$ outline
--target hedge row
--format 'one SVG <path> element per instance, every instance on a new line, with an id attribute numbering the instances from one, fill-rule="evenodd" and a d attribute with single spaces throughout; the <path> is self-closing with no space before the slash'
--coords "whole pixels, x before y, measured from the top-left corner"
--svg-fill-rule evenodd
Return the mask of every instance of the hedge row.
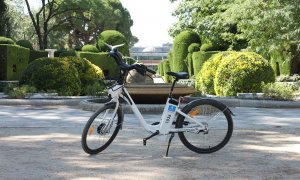
<path id="1" fill-rule="evenodd" d="M 21 47 L 17 45 L 5 44 L 0 44 L 0 80 L 19 80 L 23 72 L 26 68 L 28 64 L 30 54 L 30 50 L 26 48 Z"/>
<path id="2" fill-rule="evenodd" d="M 284 49 L 277 49 L 270 53 L 271 64 L 273 69 L 274 69 L 275 73 L 277 76 L 282 75 L 288 75 L 299 74 L 300 72 L 300 52 L 297 47 L 298 46 L 300 46 L 300 42 L 292 42 L 289 47 L 288 47 Z"/>
<path id="3" fill-rule="evenodd" d="M 78 56 L 82 58 L 85 58 L 102 69 L 103 72 L 105 77 L 108 78 L 114 78 L 118 76 L 119 74 L 119 70 L 117 65 L 114 59 L 109 56 L 108 53 L 103 52 L 101 53 L 82 52 L 77 52 Z"/>

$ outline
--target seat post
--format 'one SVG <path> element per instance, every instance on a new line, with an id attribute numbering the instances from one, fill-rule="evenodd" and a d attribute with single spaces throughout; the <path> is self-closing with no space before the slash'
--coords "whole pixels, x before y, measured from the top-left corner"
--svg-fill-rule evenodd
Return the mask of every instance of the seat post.
<path id="1" fill-rule="evenodd" d="M 174 88 L 175 85 L 178 80 L 176 77 L 172 84 L 171 90 L 169 94 L 169 98 L 172 98 L 172 95 Z"/>

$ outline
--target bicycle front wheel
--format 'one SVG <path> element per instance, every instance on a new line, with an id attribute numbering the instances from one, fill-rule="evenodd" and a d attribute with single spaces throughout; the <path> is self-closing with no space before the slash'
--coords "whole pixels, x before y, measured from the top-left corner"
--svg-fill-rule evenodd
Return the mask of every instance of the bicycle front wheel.
<path id="1" fill-rule="evenodd" d="M 211 153 L 217 151 L 226 145 L 231 137 L 233 129 L 233 124 L 230 110 L 226 106 L 222 104 L 217 101 L 208 99 L 202 99 L 193 102 L 184 107 L 182 111 L 186 114 L 193 118 L 193 120 L 188 119 L 181 115 L 178 118 L 176 122 L 176 128 L 192 128 L 200 127 L 200 125 L 196 123 L 200 123 L 205 127 L 205 130 L 194 130 L 183 132 L 178 133 L 180 139 L 185 146 L 189 149 L 195 152 L 200 153 Z"/>
<path id="2" fill-rule="evenodd" d="M 120 106 L 115 114 L 113 114 L 115 108 L 115 104 L 109 104 L 111 105 L 106 105 L 95 112 L 90 118 L 84 128 L 82 135 L 82 147 L 85 152 L 89 154 L 96 154 L 102 151 L 108 147 L 114 139 L 118 133 L 123 121 L 123 115 Z"/>

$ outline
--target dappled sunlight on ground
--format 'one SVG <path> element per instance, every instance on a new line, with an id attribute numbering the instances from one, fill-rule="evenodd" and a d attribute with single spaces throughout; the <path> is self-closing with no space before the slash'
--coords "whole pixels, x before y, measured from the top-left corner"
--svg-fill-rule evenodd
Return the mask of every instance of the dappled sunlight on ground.
<path id="1" fill-rule="evenodd" d="M 22 177 L 29 179 L 293 179 L 300 178 L 300 128 L 294 125 L 298 123 L 297 117 L 287 118 L 281 117 L 275 113 L 274 118 L 271 118 L 273 111 L 266 115 L 269 119 L 263 119 L 263 111 L 259 109 L 235 109 L 237 117 L 234 117 L 235 126 L 232 138 L 228 144 L 221 150 L 211 154 L 198 154 L 191 151 L 184 146 L 176 135 L 170 147 L 169 157 L 165 157 L 167 146 L 168 136 L 165 140 L 155 137 L 147 141 L 147 146 L 142 146 L 142 139 L 150 134 L 137 126 L 138 122 L 129 116 L 113 143 L 101 153 L 92 156 L 85 153 L 81 147 L 81 133 L 90 113 L 70 108 L 62 108 L 61 110 L 57 109 L 40 110 L 41 114 L 24 109 L 30 113 L 23 116 L 19 113 L 12 113 L 5 109 L 0 114 L 1 118 L 0 123 L 0 179 L 18 179 Z M 275 123 L 286 123 L 286 125 L 279 125 Z M 156 115 L 152 115 L 153 119 L 156 119 Z M 25 108 L 19 108 L 20 112 Z"/>

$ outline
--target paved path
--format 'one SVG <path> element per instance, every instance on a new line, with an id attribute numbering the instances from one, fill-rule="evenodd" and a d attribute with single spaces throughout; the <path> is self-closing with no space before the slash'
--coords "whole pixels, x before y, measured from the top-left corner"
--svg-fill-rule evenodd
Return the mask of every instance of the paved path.
<path id="1" fill-rule="evenodd" d="M 83 111 L 75 107 L 59 106 L 0 106 L 0 179 L 135 179 L 300 179 L 300 109 L 268 109 L 246 108 L 232 108 L 233 112 L 237 115 L 234 119 L 235 129 L 230 143 L 221 150 L 212 154 L 197 154 L 186 149 L 176 137 L 170 149 L 170 157 L 164 157 L 167 143 L 156 138 L 149 140 L 147 147 L 142 146 L 142 138 L 147 136 L 147 133 L 142 131 L 133 115 L 126 115 L 123 129 L 109 148 L 102 153 L 95 156 L 89 156 L 82 151 L 80 142 L 81 132 L 86 121 L 92 112 Z M 159 115 L 145 115 L 149 121 L 157 121 Z"/>

